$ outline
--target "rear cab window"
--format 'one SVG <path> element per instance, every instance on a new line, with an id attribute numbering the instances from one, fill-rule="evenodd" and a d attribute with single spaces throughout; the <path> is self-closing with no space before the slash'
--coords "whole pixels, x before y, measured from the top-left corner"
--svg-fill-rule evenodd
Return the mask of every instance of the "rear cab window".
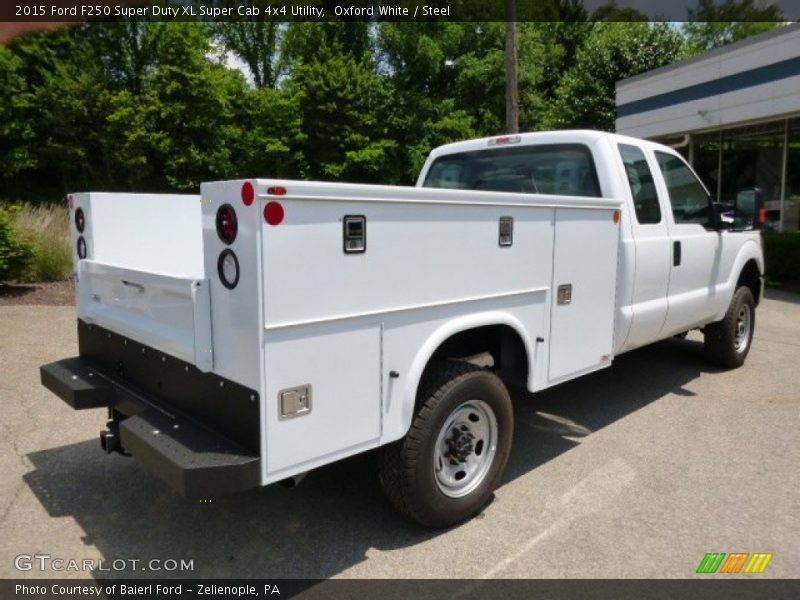
<path id="1" fill-rule="evenodd" d="M 588 147 L 582 144 L 549 144 L 486 149 L 445 155 L 435 159 L 426 176 L 424 187 L 466 190 L 479 190 L 503 192 L 594 197 L 602 197 L 593 156 Z"/>

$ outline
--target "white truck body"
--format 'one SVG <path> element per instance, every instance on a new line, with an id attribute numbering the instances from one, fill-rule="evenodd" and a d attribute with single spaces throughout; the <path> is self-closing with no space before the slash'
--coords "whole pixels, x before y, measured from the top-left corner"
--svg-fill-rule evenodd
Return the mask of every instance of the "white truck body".
<path id="1" fill-rule="evenodd" d="M 434 357 L 491 350 L 499 376 L 535 392 L 610 365 L 618 354 L 722 319 L 744 275 L 757 299 L 764 267 L 759 233 L 677 222 L 659 161 L 681 157 L 668 147 L 607 133 L 570 131 L 477 140 L 440 147 L 431 153 L 415 187 L 383 186 L 257 179 L 202 184 L 199 197 L 87 193 L 71 195 L 71 211 L 83 210 L 84 232 L 72 226 L 80 321 L 131 343 L 197 370 L 209 381 L 242 386 L 257 406 L 241 418 L 257 421 L 258 484 L 274 483 L 348 456 L 402 439 L 411 427 L 423 372 Z M 481 158 L 491 152 L 563 146 L 586 156 L 595 173 L 578 173 L 568 159 L 542 165 L 549 193 L 464 189 L 447 179 L 461 167 L 436 161 L 461 156 Z M 642 224 L 619 144 L 639 149 L 650 169 L 660 209 L 659 222 Z M 238 228 L 233 243 L 224 243 L 217 229 L 217 212 L 226 204 L 233 208 Z M 234 288 L 222 284 L 222 254 L 233 252 L 239 268 Z M 515 187 L 517 179 L 500 171 L 498 187 Z M 587 195 L 579 182 L 593 176 L 596 196 Z M 444 174 L 435 187 L 425 187 L 433 168 Z M 349 254 L 346 222 L 356 222 Z M 78 256 L 79 237 L 83 240 L 85 259 Z M 213 426 L 206 413 L 200 421 Z"/>

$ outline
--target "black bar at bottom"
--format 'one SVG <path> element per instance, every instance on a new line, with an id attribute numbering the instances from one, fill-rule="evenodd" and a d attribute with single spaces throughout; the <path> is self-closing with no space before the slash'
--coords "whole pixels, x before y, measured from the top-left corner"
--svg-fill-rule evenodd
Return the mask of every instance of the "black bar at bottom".
<path id="1" fill-rule="evenodd" d="M 639 600 L 643 598 L 650 600 L 711 600 L 748 599 L 794 600 L 800 596 L 800 580 L 754 579 L 736 576 L 712 575 L 705 579 L 622 580 L 604 579 L 542 580 L 472 580 L 348 579 L 326 580 L 302 579 L 160 579 L 103 579 L 99 580 L 9 579 L 0 581 L 0 595 L 4 600 L 15 598 L 40 598 L 46 600 L 75 600 L 89 598 L 115 599 L 202 598 L 210 600 L 264 598 L 299 598 L 311 600 L 358 600 L 379 597 L 383 600 L 438 599 L 481 600 L 495 598 L 506 600 L 541 598 L 549 600 L 573 599 L 600 600 Z"/>

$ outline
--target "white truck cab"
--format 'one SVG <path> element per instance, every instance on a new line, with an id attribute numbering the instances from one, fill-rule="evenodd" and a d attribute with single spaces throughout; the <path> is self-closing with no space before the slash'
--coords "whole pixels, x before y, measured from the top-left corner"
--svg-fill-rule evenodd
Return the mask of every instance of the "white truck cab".
<path id="1" fill-rule="evenodd" d="M 733 208 L 716 206 L 692 170 L 674 150 L 650 142 L 594 131 L 562 131 L 495 137 L 441 146 L 431 153 L 414 187 L 255 179 L 202 184 L 199 196 L 84 193 L 69 195 L 77 281 L 79 356 L 41 366 L 42 383 L 76 409 L 106 407 L 110 418 L 100 440 L 105 450 L 130 454 L 185 495 L 206 497 L 297 478 L 318 466 L 379 447 L 380 478 L 391 502 L 407 517 L 429 526 L 445 526 L 477 513 L 498 484 L 511 450 L 513 414 L 508 388 L 519 385 L 532 393 L 611 365 L 617 354 L 697 328 L 704 330 L 708 358 L 725 367 L 741 366 L 750 348 L 764 271 L 758 190 L 744 190 Z"/>

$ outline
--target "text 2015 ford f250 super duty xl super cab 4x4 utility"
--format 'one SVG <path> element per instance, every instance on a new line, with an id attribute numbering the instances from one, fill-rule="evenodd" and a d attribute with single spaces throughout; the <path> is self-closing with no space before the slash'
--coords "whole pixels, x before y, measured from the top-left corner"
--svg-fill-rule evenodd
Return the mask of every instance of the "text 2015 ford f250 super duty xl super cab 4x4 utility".
<path id="1" fill-rule="evenodd" d="M 128 454 L 188 496 L 206 497 L 298 478 L 313 468 L 378 447 L 380 480 L 392 504 L 408 517 L 429 526 L 444 526 L 471 516 L 482 507 L 500 481 L 512 446 L 513 414 L 508 388 L 516 384 L 534 392 L 609 366 L 617 354 L 697 328 L 704 330 L 708 358 L 725 367 L 741 366 L 750 348 L 764 271 L 757 190 L 743 190 L 733 208 L 717 206 L 683 158 L 669 147 L 607 133 L 567 131 L 496 137 L 446 145 L 431 152 L 415 188 L 264 179 L 205 183 L 199 196 L 78 193 L 69 196 L 77 284 L 79 356 L 40 367 L 42 383 L 76 409 L 106 407 L 110 419 L 100 439 L 105 450 Z"/>

